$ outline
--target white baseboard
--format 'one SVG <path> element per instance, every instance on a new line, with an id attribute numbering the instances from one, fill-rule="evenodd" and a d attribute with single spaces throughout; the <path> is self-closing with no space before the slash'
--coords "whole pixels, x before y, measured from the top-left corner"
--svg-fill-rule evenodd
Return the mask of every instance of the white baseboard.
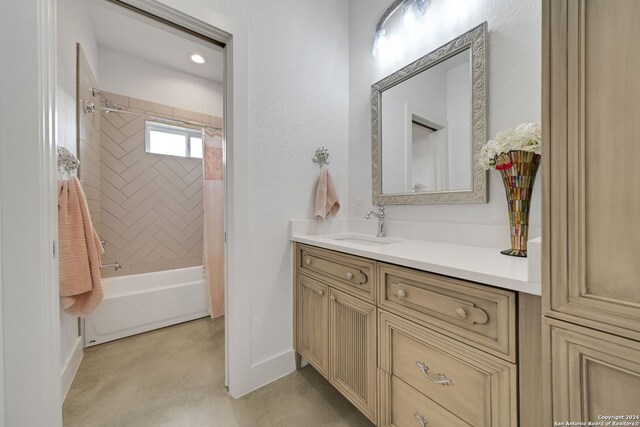
<path id="1" fill-rule="evenodd" d="M 62 401 L 64 401 L 74 379 L 83 357 L 83 337 L 77 337 L 73 349 L 65 361 L 65 363 L 61 373 Z"/>
<path id="2" fill-rule="evenodd" d="M 252 380 L 250 392 L 270 383 L 294 371 L 295 371 L 295 353 L 292 349 L 281 354 L 260 362 L 251 366 L 251 378 Z"/>

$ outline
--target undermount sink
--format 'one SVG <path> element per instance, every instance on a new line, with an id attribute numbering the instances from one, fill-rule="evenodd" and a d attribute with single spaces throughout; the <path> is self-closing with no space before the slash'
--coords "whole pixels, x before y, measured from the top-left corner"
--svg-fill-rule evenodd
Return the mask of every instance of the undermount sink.
<path id="1" fill-rule="evenodd" d="M 359 235 L 351 234 L 349 235 L 340 235 L 331 237 L 332 240 L 348 243 L 353 243 L 362 245 L 373 246 L 387 245 L 401 242 L 401 240 L 397 240 L 391 239 L 384 237 L 378 237 L 363 235 Z"/>

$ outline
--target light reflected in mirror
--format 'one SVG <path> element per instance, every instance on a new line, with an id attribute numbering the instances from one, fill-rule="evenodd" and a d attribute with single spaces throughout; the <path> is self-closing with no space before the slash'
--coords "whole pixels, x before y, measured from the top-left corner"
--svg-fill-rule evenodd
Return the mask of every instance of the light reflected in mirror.
<path id="1" fill-rule="evenodd" d="M 466 49 L 382 92 L 381 107 L 382 112 L 381 129 L 381 181 L 383 194 L 439 192 L 448 191 L 468 191 L 472 189 L 471 81 L 471 49 Z"/>
<path id="2" fill-rule="evenodd" d="M 487 26 L 485 22 L 373 84 L 371 96 L 372 138 L 372 190 L 374 203 L 395 204 L 466 203 L 487 203 L 487 175 L 483 168 L 477 166 L 481 148 L 486 141 Z"/>

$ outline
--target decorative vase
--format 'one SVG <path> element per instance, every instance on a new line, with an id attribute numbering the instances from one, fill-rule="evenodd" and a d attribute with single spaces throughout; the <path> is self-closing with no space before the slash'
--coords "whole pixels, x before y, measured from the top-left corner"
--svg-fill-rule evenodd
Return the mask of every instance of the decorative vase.
<path id="1" fill-rule="evenodd" d="M 496 168 L 500 171 L 505 189 L 508 207 L 510 224 L 511 248 L 501 251 L 502 254 L 519 257 L 527 257 L 527 248 L 529 217 L 531 197 L 535 179 L 541 158 L 538 154 L 529 151 L 516 150 L 497 156 Z"/>

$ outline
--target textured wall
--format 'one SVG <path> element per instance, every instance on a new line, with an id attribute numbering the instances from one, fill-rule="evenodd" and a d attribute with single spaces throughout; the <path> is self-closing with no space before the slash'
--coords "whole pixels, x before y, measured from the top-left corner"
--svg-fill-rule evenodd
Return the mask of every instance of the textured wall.
<path id="1" fill-rule="evenodd" d="M 101 162 L 102 186 L 102 236 L 107 240 L 104 263 L 118 261 L 124 268 L 119 272 L 109 269 L 102 270 L 104 276 L 133 274 L 202 265 L 203 229 L 203 196 L 202 159 L 195 159 L 151 154 L 145 152 L 145 118 L 133 115 L 102 112 L 101 138 L 102 152 Z M 127 97 L 105 93 L 108 98 L 130 111 L 209 122 L 219 125 L 220 119 L 214 117 Z"/>
<path id="2" fill-rule="evenodd" d="M 433 0 L 425 16 L 424 29 L 414 37 L 404 38 L 396 58 L 389 60 L 373 58 L 372 52 L 375 24 L 389 4 L 390 0 L 350 0 L 349 26 L 350 36 L 350 121 L 349 176 L 351 203 L 361 198 L 365 207 L 371 202 L 371 152 L 370 85 L 484 21 L 488 21 L 488 132 L 490 137 L 500 130 L 527 121 L 541 121 L 541 6 L 539 0 Z M 440 223 L 508 225 L 508 218 L 504 190 L 498 173 L 492 171 L 489 180 L 489 203 L 480 205 L 449 205 L 389 206 L 387 212 L 389 220 L 404 220 Z M 540 201 L 541 185 L 538 181 L 534 190 L 530 225 L 540 227 Z M 391 22 L 390 34 L 398 34 L 396 22 Z M 505 232 L 505 245 L 509 245 L 509 236 Z"/>

